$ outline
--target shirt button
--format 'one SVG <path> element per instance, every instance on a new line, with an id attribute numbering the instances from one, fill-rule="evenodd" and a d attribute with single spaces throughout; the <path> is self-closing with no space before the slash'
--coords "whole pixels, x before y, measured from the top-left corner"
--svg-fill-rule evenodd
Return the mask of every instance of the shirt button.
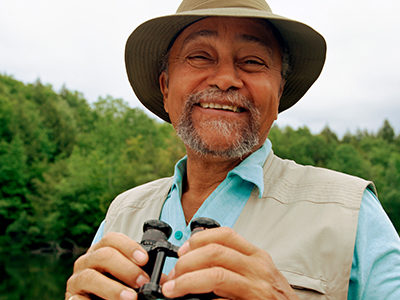
<path id="1" fill-rule="evenodd" d="M 180 231 L 176 231 L 175 233 L 175 237 L 177 240 L 181 240 L 183 236 L 183 233 Z"/>

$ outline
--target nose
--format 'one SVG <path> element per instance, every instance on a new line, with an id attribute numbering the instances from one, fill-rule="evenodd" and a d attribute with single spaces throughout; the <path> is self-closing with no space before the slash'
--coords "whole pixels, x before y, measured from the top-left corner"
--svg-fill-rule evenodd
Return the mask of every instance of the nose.
<path id="1" fill-rule="evenodd" d="M 213 70 L 212 74 L 208 75 L 207 82 L 210 86 L 214 86 L 218 88 L 223 91 L 231 90 L 235 90 L 239 89 L 243 87 L 243 82 L 239 76 L 234 63 L 226 61 L 227 62 L 219 62 Z"/>

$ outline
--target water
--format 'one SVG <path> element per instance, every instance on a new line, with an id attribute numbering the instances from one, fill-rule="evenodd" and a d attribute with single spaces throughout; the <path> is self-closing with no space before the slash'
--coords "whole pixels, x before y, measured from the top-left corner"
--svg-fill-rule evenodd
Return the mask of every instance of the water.
<path id="1" fill-rule="evenodd" d="M 64 299 L 65 288 L 67 279 L 72 273 L 73 263 L 75 259 L 72 255 L 68 255 L 58 256 L 54 254 L 37 255 L 27 254 L 10 255 L 0 254 L 0 300 L 35 300 L 39 299 L 44 300 Z"/>

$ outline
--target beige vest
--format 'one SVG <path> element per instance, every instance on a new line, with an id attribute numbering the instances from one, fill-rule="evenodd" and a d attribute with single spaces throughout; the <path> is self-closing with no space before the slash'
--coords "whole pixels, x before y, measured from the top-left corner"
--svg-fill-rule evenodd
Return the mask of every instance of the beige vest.
<path id="1" fill-rule="evenodd" d="M 360 202 L 365 189 L 368 185 L 375 191 L 372 183 L 355 177 L 324 169 L 298 165 L 292 161 L 283 160 L 270 153 L 264 166 L 264 194 L 258 199 L 258 190 L 255 188 L 233 228 L 252 243 L 268 252 L 271 256 L 275 264 L 298 294 L 301 299 L 346 299 L 353 254 Z M 105 232 L 115 231 L 124 233 L 137 241 L 141 241 L 143 221 L 154 218 L 159 218 L 162 207 L 172 183 L 172 178 L 163 178 L 124 192 L 113 201 L 106 216 Z"/>

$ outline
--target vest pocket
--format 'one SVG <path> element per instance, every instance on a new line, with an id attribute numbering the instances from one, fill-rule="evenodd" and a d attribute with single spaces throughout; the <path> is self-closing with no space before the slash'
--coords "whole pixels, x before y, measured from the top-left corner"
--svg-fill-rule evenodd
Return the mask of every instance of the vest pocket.
<path id="1" fill-rule="evenodd" d="M 327 294 L 326 293 L 326 284 L 324 280 L 310 277 L 302 274 L 294 273 L 293 272 L 280 270 L 280 271 L 285 277 L 288 281 L 292 288 L 299 292 L 299 297 L 302 292 L 306 292 L 308 294 L 313 293 L 323 295 Z"/>

